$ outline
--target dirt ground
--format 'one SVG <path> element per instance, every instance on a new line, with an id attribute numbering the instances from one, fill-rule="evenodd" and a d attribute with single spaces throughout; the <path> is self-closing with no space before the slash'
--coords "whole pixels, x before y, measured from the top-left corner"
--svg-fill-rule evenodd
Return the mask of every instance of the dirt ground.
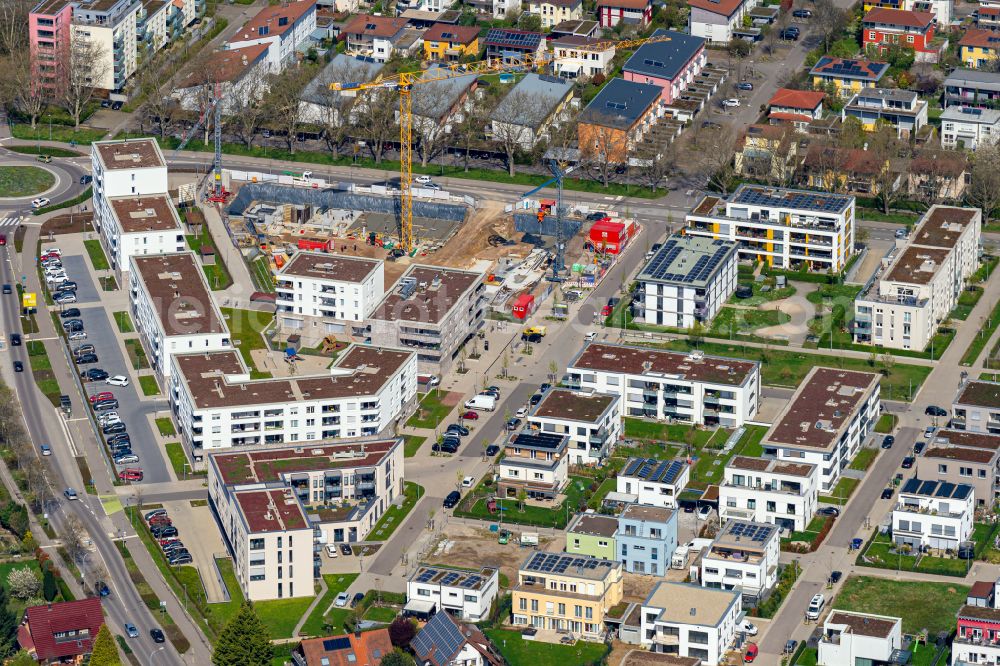
<path id="1" fill-rule="evenodd" d="M 533 550 L 519 547 L 513 540 L 506 545 L 497 544 L 497 535 L 484 528 L 454 523 L 449 523 L 444 530 L 442 536 L 425 559 L 427 563 L 473 568 L 485 566 L 499 567 L 501 572 L 512 585 L 516 584 L 518 567 Z M 553 541 L 552 536 L 541 533 L 539 548 L 543 550 L 553 550 L 546 547 Z M 442 549 L 437 548 L 445 540 L 449 541 L 448 548 Z M 515 536 L 519 534 L 518 526 L 511 526 Z"/>
<path id="2" fill-rule="evenodd" d="M 528 255 L 533 248 L 530 244 L 519 243 L 513 246 L 491 247 L 488 242 L 489 236 L 496 234 L 508 239 L 516 239 L 521 235 L 514 231 L 512 218 L 504 214 L 502 203 L 484 200 L 481 207 L 475 211 L 443 248 L 433 253 L 420 257 L 420 261 L 437 265 L 465 268 L 471 267 L 476 260 L 486 260 L 495 261 L 501 257 L 523 257 Z"/>

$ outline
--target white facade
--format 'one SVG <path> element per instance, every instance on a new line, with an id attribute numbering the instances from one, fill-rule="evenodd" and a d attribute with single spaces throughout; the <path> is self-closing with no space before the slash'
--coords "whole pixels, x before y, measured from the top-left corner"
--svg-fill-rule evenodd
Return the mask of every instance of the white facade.
<path id="1" fill-rule="evenodd" d="M 71 38 L 73 42 L 81 41 L 92 45 L 94 58 L 92 82 L 96 88 L 108 90 L 121 90 L 127 79 L 135 73 L 138 61 L 137 34 L 137 18 L 143 4 L 118 1 L 106 9 L 107 5 L 90 7 L 85 4 L 74 4 Z"/>
<path id="2" fill-rule="evenodd" d="M 499 497 L 516 498 L 523 489 L 530 498 L 554 499 L 561 491 L 568 480 L 567 437 L 549 433 L 533 434 L 522 432 L 508 442 L 498 468 L 499 477 L 497 481 Z"/>
<path id="3" fill-rule="evenodd" d="M 641 606 L 641 644 L 654 652 L 664 652 L 686 657 L 700 658 L 704 666 L 717 666 L 723 662 L 723 658 L 734 642 L 738 628 L 738 619 L 742 612 L 741 596 L 738 592 L 703 588 L 685 583 L 659 582 Z"/>
<path id="4" fill-rule="evenodd" d="M 595 49 L 594 45 L 604 43 L 600 40 L 582 37 L 568 36 L 552 41 L 554 57 L 554 70 L 557 76 L 569 79 L 586 79 L 600 73 L 606 75 L 610 73 L 616 51 L 613 46 Z"/>
<path id="5" fill-rule="evenodd" d="M 700 580 L 703 587 L 740 591 L 745 602 L 752 600 L 759 602 L 766 598 L 777 581 L 780 546 L 779 531 L 774 525 L 733 520 L 728 522 L 701 558 Z"/>
<path id="6" fill-rule="evenodd" d="M 1000 136 L 1000 111 L 992 109 L 984 109 L 956 106 L 946 108 L 941 116 L 941 143 L 944 148 L 957 148 L 961 141 L 961 147 L 967 150 L 976 150 L 980 144 L 995 144 Z"/>
<path id="7" fill-rule="evenodd" d="M 663 461 L 652 459 L 633 458 L 628 461 L 616 478 L 616 489 L 618 493 L 635 496 L 637 504 L 674 509 L 678 507 L 677 496 L 686 488 L 690 475 L 689 465 L 682 461 Z"/>
<path id="8" fill-rule="evenodd" d="M 121 269 L 122 273 L 131 270 L 130 258 L 137 256 L 182 253 L 187 247 L 181 222 L 171 199 L 167 193 L 152 195 L 102 198 L 101 205 L 106 214 L 101 221 L 102 238 L 106 243 L 108 257 L 112 267 Z"/>
<path id="9" fill-rule="evenodd" d="M 914 548 L 927 547 L 938 550 L 957 550 L 960 543 L 968 540 L 972 532 L 975 509 L 974 488 L 965 484 L 951 484 L 939 481 L 925 481 L 912 477 L 902 488 L 892 515 L 893 540 L 897 544 L 908 544 Z"/>
<path id="10" fill-rule="evenodd" d="M 567 453 L 570 464 L 595 464 L 607 456 L 621 437 L 622 431 L 622 420 L 620 400 L 617 396 L 579 392 L 552 388 L 527 418 L 528 425 L 542 432 L 566 435 L 570 438 Z"/>
<path id="11" fill-rule="evenodd" d="M 758 410 L 760 378 L 759 363 L 704 355 L 700 352 L 685 353 L 601 343 L 588 343 L 569 364 L 567 371 L 567 385 L 578 389 L 616 395 L 621 398 L 623 417 L 647 417 L 661 421 L 669 419 L 688 423 L 736 428 L 753 419 Z"/>
<path id="12" fill-rule="evenodd" d="M 844 664 L 873 663 L 889 663 L 895 650 L 902 650 L 901 618 L 857 613 L 833 609 L 826 619 L 823 626 L 823 634 L 818 643 L 818 666 L 838 666 Z"/>
<path id="13" fill-rule="evenodd" d="M 410 577 L 407 583 L 407 599 L 434 603 L 439 612 L 447 611 L 464 621 L 477 622 L 487 617 L 499 589 L 499 573 L 497 569 L 487 567 L 478 572 L 433 565 L 421 565 Z"/>
<path id="14" fill-rule="evenodd" d="M 737 519 L 773 524 L 791 531 L 800 531 L 805 529 L 817 509 L 818 495 L 818 466 L 811 464 L 800 464 L 736 456 L 726 465 L 723 482 L 719 486 L 719 510 L 722 521 Z"/>
<path id="15" fill-rule="evenodd" d="M 1000 434 L 1000 383 L 980 381 L 967 381 L 952 405 L 952 413 L 951 428 L 978 433 Z"/>
<path id="16" fill-rule="evenodd" d="M 267 7 L 261 11 L 236 32 L 227 43 L 227 48 L 236 49 L 258 44 L 266 44 L 268 48 L 266 57 L 269 73 L 279 73 L 285 67 L 294 62 L 296 49 L 305 42 L 316 29 L 316 0 L 298 0 L 300 1 Z"/>

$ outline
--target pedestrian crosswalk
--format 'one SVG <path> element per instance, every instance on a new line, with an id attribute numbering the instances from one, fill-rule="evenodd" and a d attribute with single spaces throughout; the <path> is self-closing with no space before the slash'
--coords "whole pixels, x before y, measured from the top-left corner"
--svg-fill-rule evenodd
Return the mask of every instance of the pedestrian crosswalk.
<path id="1" fill-rule="evenodd" d="M 19 217 L 5 217 L 0 219 L 0 227 L 6 227 L 17 226 L 19 222 Z"/>

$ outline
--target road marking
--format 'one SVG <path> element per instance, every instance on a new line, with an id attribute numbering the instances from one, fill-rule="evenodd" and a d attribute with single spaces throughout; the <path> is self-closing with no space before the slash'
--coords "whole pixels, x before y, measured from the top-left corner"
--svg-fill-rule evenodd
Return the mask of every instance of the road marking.
<path id="1" fill-rule="evenodd" d="M 0 222 L 0 227 L 12 226 L 16 226 L 19 224 L 20 218 L 16 217 L 4 217 Z"/>
<path id="2" fill-rule="evenodd" d="M 78 457 L 79 455 L 74 441 L 69 430 L 66 420 L 62 418 L 59 418 L 60 423 L 65 435 L 69 445 L 70 450 L 74 457 Z"/>
<path id="3" fill-rule="evenodd" d="M 77 417 L 79 418 L 69 419 L 63 419 L 67 422 L 88 421 L 90 420 L 86 417 Z"/>

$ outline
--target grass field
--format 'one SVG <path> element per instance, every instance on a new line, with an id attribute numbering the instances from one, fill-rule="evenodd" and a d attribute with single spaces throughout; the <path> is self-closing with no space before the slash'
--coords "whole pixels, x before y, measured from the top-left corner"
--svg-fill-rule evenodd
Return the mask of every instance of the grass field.
<path id="1" fill-rule="evenodd" d="M 1000 302 L 998 302 L 990 313 L 989 318 L 981 323 L 980 330 L 963 355 L 960 362 L 963 365 L 970 365 L 974 364 L 980 354 L 1000 322 Z"/>
<path id="2" fill-rule="evenodd" d="M 421 400 L 418 409 L 414 414 L 407 422 L 407 426 L 415 428 L 436 428 L 447 416 L 454 409 L 455 405 L 446 405 L 441 402 L 441 399 L 444 394 L 437 388 L 428 392 L 425 397 Z"/>
<path id="3" fill-rule="evenodd" d="M 9 145 L 5 148 L 12 152 L 28 155 L 37 155 L 41 154 L 53 157 L 78 157 L 83 156 L 83 153 L 50 146 L 41 146 Z"/>
<path id="4" fill-rule="evenodd" d="M 74 131 L 73 127 L 62 125 L 45 125 L 37 124 L 34 130 L 27 124 L 12 124 L 11 133 L 14 138 L 29 141 L 36 141 L 49 140 L 67 143 L 74 142 L 79 145 L 88 145 L 95 141 L 103 139 L 106 131 L 82 128 Z M 45 154 L 49 154 L 47 149 L 42 149 Z"/>
<path id="5" fill-rule="evenodd" d="M 124 345 L 131 363 L 135 370 L 142 370 L 150 368 L 148 359 L 142 346 L 141 341 L 137 338 L 133 338 L 124 341 Z"/>
<path id="6" fill-rule="evenodd" d="M 139 376 L 139 383 L 145 396 L 151 396 L 160 395 L 160 389 L 157 383 L 156 378 L 152 375 Z"/>
<path id="7" fill-rule="evenodd" d="M 767 427 L 747 425 L 740 439 L 730 452 L 725 454 L 707 447 L 702 448 L 696 455 L 697 459 L 691 471 L 689 485 L 693 488 L 703 488 L 720 482 L 724 473 L 725 464 L 734 456 L 739 455 L 758 457 L 764 453 L 760 443 L 767 431 Z"/>
<path id="8" fill-rule="evenodd" d="M 753 307 L 761 305 L 766 302 L 788 298 L 792 296 L 796 293 L 796 288 L 787 282 L 785 287 L 775 289 L 775 280 L 769 279 L 762 283 L 754 282 L 751 283 L 753 295 L 749 298 L 739 298 L 734 294 L 727 303 L 735 305 L 741 305 Z M 750 277 L 740 275 L 741 282 L 746 282 Z M 761 288 L 765 285 L 771 287 L 767 292 L 763 292 Z"/>
<path id="9" fill-rule="evenodd" d="M 753 310 L 730 307 L 722 307 L 716 315 L 708 332 L 716 337 L 729 337 L 736 334 L 751 334 L 758 329 L 765 327 L 783 324 L 791 320 L 790 316 L 777 310 Z"/>
<path id="10" fill-rule="evenodd" d="M 161 417 L 154 420 L 161 436 L 168 437 L 176 436 L 176 431 L 172 419 L 169 417 Z"/>
<path id="11" fill-rule="evenodd" d="M 260 256 L 250 262 L 251 276 L 257 289 L 269 293 L 275 293 L 275 288 L 274 278 L 267 258 Z"/>
<path id="12" fill-rule="evenodd" d="M 819 496 L 820 501 L 841 506 L 846 504 L 851 495 L 860 483 L 860 480 L 847 477 L 841 477 L 836 484 L 829 496 Z"/>
<path id="13" fill-rule="evenodd" d="M 898 422 L 898 417 L 892 413 L 884 412 L 879 418 L 874 429 L 877 433 L 889 434 L 894 430 Z"/>
<path id="14" fill-rule="evenodd" d="M 355 572 L 347 574 L 324 574 L 323 577 L 327 585 L 327 591 L 316 605 L 303 625 L 301 632 L 309 636 L 317 636 L 326 634 L 324 617 L 332 627 L 332 633 L 340 633 L 343 629 L 343 624 L 350 614 L 349 609 L 334 608 L 327 617 L 325 612 L 333 603 L 338 594 L 347 590 L 358 576 Z"/>
<path id="15" fill-rule="evenodd" d="M 55 182 L 55 178 L 52 173 L 44 169 L 32 166 L 0 166 L 0 197 L 9 198 L 32 196 L 47 191 Z"/>
<path id="16" fill-rule="evenodd" d="M 182 480 L 185 475 L 185 466 L 187 463 L 187 458 L 180 442 L 169 442 L 165 444 L 165 449 L 169 460 L 177 478 Z"/>
<path id="17" fill-rule="evenodd" d="M 404 485 L 405 499 L 401 507 L 394 503 L 387 509 L 372 530 L 368 537 L 370 541 L 386 541 L 405 519 L 424 492 L 423 486 L 407 481 Z"/>
<path id="18" fill-rule="evenodd" d="M 510 666 L 538 666 L 542 664 L 565 666 L 587 666 L 600 662 L 609 650 L 604 643 L 590 643 L 579 641 L 573 646 L 522 640 L 520 632 L 501 629 L 488 629 L 485 633 L 489 637 Z"/>
<path id="19" fill-rule="evenodd" d="M 114 318 L 120 332 L 124 334 L 131 333 L 135 330 L 129 314 L 127 311 L 114 312 Z"/>
<path id="20" fill-rule="evenodd" d="M 92 240 L 85 240 L 84 244 L 93 267 L 97 271 L 104 270 L 108 270 L 110 266 L 102 246 L 99 240 L 90 239 Z"/>
<path id="21" fill-rule="evenodd" d="M 928 628 L 932 635 L 940 631 L 948 632 L 954 629 L 956 613 L 965 602 L 969 587 L 961 584 L 898 580 L 865 576 L 850 576 L 831 607 L 851 611 L 902 617 L 903 633 L 916 633 Z"/>
<path id="22" fill-rule="evenodd" d="M 404 457 L 407 458 L 414 457 L 426 440 L 427 438 L 422 436 L 408 435 L 403 435 L 404 443 Z"/>
<path id="23" fill-rule="evenodd" d="M 272 324 L 274 318 L 273 314 L 257 311 L 233 309 L 229 308 L 220 308 L 230 330 L 233 342 L 238 348 L 247 366 L 255 370 L 259 376 L 270 376 L 269 373 L 258 372 L 250 354 L 252 350 L 267 349 L 262 333 Z"/>
<path id="24" fill-rule="evenodd" d="M 211 247 L 214 251 L 215 263 L 202 265 L 206 280 L 212 290 L 219 290 L 226 289 L 232 284 L 232 280 L 214 240 L 209 230 L 208 225 L 204 223 L 201 235 L 187 235 L 186 240 L 190 249 L 200 256 L 200 251 L 203 246 Z"/>
<path id="25" fill-rule="evenodd" d="M 868 469 L 874 461 L 878 454 L 879 449 L 871 447 L 864 447 L 858 452 L 853 461 L 849 465 L 850 469 L 864 471 Z"/>
<path id="26" fill-rule="evenodd" d="M 690 444 L 697 449 L 706 445 L 715 431 L 708 429 L 698 429 L 685 425 L 667 424 L 626 417 L 624 421 L 624 438 L 656 440 Z"/>
<path id="27" fill-rule="evenodd" d="M 498 510 L 503 512 L 503 521 L 517 524 L 563 528 L 567 524 L 568 514 L 576 510 L 582 501 L 590 498 L 588 488 L 592 482 L 591 478 L 580 476 L 570 476 L 564 491 L 566 497 L 563 503 L 557 507 L 551 508 L 528 505 L 521 507 L 516 499 L 510 498 L 498 499 Z M 494 489 L 486 488 L 482 483 L 473 491 L 480 497 L 468 511 L 456 509 L 454 515 L 487 520 L 496 520 L 499 516 L 489 512 L 484 495 L 492 493 Z"/>

